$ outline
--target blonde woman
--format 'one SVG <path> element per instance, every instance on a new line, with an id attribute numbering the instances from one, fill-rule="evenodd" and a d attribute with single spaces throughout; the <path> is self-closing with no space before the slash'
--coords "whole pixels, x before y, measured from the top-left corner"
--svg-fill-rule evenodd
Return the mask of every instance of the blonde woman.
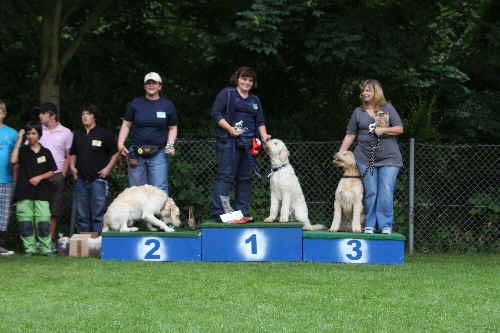
<path id="1" fill-rule="evenodd" d="M 365 233 L 373 233 L 377 230 L 385 234 L 392 234 L 393 215 L 393 199 L 396 179 L 402 165 L 402 159 L 396 136 L 403 133 L 403 125 L 399 115 L 395 108 L 385 99 L 382 87 L 377 80 L 366 80 L 360 86 L 361 92 L 360 97 L 362 105 L 354 110 L 347 127 L 346 134 L 338 151 L 342 152 L 348 150 L 355 140 L 357 142 L 354 152 L 358 169 L 363 176 L 365 219 Z M 376 118 L 388 120 L 385 126 L 377 125 Z"/>

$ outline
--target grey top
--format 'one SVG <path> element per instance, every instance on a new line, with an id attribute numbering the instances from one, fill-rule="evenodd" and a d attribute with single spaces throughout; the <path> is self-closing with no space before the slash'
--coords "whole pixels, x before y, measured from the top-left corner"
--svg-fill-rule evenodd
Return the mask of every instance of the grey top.
<path id="1" fill-rule="evenodd" d="M 369 133 L 369 125 L 375 123 L 375 119 L 359 106 L 353 112 L 347 127 L 346 133 L 356 135 L 356 146 L 354 150 L 354 154 L 357 162 L 362 164 L 368 166 L 369 147 L 377 143 L 377 136 Z M 380 142 L 382 149 L 378 149 L 375 154 L 375 167 L 386 166 L 403 166 L 401 153 L 397 141 L 396 136 L 392 135 L 381 135 Z M 381 110 L 389 113 L 389 126 L 402 126 L 402 122 L 398 113 L 391 103 L 387 103 Z"/>

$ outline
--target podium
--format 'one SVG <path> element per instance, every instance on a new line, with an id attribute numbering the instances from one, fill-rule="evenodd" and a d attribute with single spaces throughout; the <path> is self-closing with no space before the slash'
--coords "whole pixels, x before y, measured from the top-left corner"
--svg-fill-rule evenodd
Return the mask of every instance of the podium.
<path id="1" fill-rule="evenodd" d="M 223 224 L 208 221 L 199 225 L 202 232 L 202 261 L 302 261 L 302 224 L 298 223 L 273 223 L 255 222 L 243 224 Z"/>
<path id="2" fill-rule="evenodd" d="M 398 233 L 388 234 L 364 234 L 340 232 L 330 232 L 326 230 L 319 231 L 305 231 L 303 234 L 303 261 L 351 263 L 384 264 L 404 264 L 404 248 L 405 236 Z"/>
<path id="3" fill-rule="evenodd" d="M 255 222 L 233 225 L 206 221 L 198 226 L 197 230 L 178 229 L 174 232 L 134 232 L 130 233 L 112 232 L 102 232 L 102 242 L 101 259 L 106 260 L 174 261 L 205 261 L 209 262 L 224 261 L 299 261 L 376 264 L 404 264 L 405 236 L 398 233 L 388 234 L 360 234 L 340 232 L 333 233 L 326 230 L 314 231 L 303 231 L 301 223 L 273 223 Z"/>
<path id="4" fill-rule="evenodd" d="M 153 261 L 201 261 L 201 239 L 199 230 L 177 230 L 174 232 L 132 232 L 128 233 L 122 232 L 102 232 L 102 239 L 101 259 L 106 260 L 130 260 Z"/>

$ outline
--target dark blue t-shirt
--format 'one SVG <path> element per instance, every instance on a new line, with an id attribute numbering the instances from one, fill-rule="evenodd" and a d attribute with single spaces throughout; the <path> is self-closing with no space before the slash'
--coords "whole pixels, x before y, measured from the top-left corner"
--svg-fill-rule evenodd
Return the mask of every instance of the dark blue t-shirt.
<path id="1" fill-rule="evenodd" d="M 171 101 L 165 98 L 161 97 L 157 100 L 151 101 L 144 97 L 137 97 L 129 103 L 127 111 L 124 116 L 124 119 L 133 123 L 132 130 L 132 144 L 137 145 L 152 145 L 163 146 L 167 144 L 168 126 L 177 126 L 177 115 L 175 106 Z"/>
<path id="2" fill-rule="evenodd" d="M 225 119 L 231 126 L 243 119 L 243 127 L 247 127 L 247 131 L 241 135 L 248 136 L 257 136 L 257 128 L 265 124 L 262 107 L 259 98 L 255 95 L 251 94 L 246 98 L 242 97 L 235 88 L 225 88 L 219 92 L 212 107 L 211 116 L 217 122 L 222 119 Z M 217 136 L 222 137 L 228 137 L 227 131 L 217 126 Z"/>

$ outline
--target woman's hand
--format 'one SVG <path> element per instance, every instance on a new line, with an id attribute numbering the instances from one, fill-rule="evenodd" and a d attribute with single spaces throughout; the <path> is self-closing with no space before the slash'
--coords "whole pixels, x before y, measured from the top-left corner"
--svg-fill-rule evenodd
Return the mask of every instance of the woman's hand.
<path id="1" fill-rule="evenodd" d="M 381 136 L 381 135 L 385 134 L 385 132 L 386 128 L 375 128 L 374 132 L 377 136 Z"/>
<path id="2" fill-rule="evenodd" d="M 118 145 L 118 150 L 122 156 L 127 157 L 129 152 L 128 152 L 127 148 L 123 145 Z"/>
<path id="3" fill-rule="evenodd" d="M 271 135 L 269 134 L 267 134 L 261 137 L 261 138 L 263 142 L 263 143 L 267 143 L 271 138 Z"/>
<path id="4" fill-rule="evenodd" d="M 238 136 L 242 133 L 238 132 L 238 130 L 234 127 L 229 127 L 227 130 L 231 136 L 236 137 L 234 136 Z"/>

